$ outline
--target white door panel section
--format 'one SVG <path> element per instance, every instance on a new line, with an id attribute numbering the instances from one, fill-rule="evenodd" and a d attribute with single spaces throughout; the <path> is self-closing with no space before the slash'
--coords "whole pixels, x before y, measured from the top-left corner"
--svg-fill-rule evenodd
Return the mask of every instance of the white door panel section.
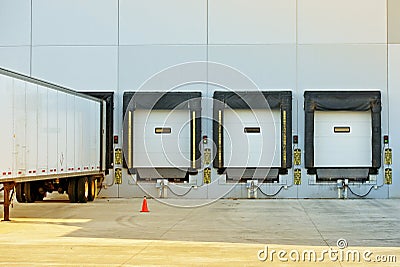
<path id="1" fill-rule="evenodd" d="M 48 102 L 48 90 L 42 86 L 38 86 L 38 107 L 37 112 L 38 112 L 37 116 L 38 120 L 37 122 L 38 134 L 37 145 L 38 143 L 38 148 L 37 155 L 38 153 L 37 164 L 37 169 L 40 174 L 45 174 L 49 171 L 48 169 L 48 165 L 47 161 L 48 157 Z"/>
<path id="2" fill-rule="evenodd" d="M 74 151 L 75 135 L 75 96 L 73 95 L 67 95 L 67 125 L 66 123 L 67 137 L 66 162 L 66 171 L 74 171 L 75 165 L 75 155 Z"/>
<path id="3" fill-rule="evenodd" d="M 58 92 L 54 90 L 48 90 L 48 169 L 51 174 L 57 171 L 58 163 L 58 131 L 58 112 L 59 114 L 58 107 Z"/>
<path id="4" fill-rule="evenodd" d="M 13 164 L 13 123 L 13 94 L 14 90 L 10 90 L 13 86 L 13 81 L 10 77 L 0 76 L 0 105 L 2 108 L 2 113 L 0 137 L 0 149 L 1 153 L 0 160 L 0 177 L 6 175 L 10 172 L 12 172 Z"/>
<path id="5" fill-rule="evenodd" d="M 281 167 L 281 135 L 280 110 L 258 110 L 238 109 L 232 110 L 226 109 L 224 112 L 224 161 L 226 167 Z"/>
<path id="6" fill-rule="evenodd" d="M 314 149 L 315 167 L 370 167 L 372 163 L 372 125 L 371 112 L 367 111 L 315 111 L 314 123 Z"/>
<path id="7" fill-rule="evenodd" d="M 25 174 L 26 168 L 26 118 L 26 82 L 20 81 L 14 79 L 13 85 L 14 91 L 14 128 L 14 152 L 14 172 L 18 174 Z"/>
<path id="8" fill-rule="evenodd" d="M 169 168 L 174 167 L 186 167 L 190 166 L 190 111 L 186 110 L 135 110 L 133 122 L 134 126 L 133 133 L 133 146 L 134 148 L 133 163 L 134 168 L 147 167 L 165 167 Z"/>
<path id="9" fill-rule="evenodd" d="M 66 171 L 66 160 L 67 152 L 66 154 L 67 146 L 67 94 L 62 92 L 58 92 L 58 119 L 57 117 L 58 127 L 57 142 L 58 152 L 57 161 L 58 159 L 57 166 L 57 171 L 58 173 L 62 173 Z"/>
<path id="10" fill-rule="evenodd" d="M 77 97 L 75 100 L 75 151 L 74 155 L 75 161 L 75 167 L 78 171 L 82 171 L 83 169 L 83 154 L 84 148 L 85 150 L 83 143 L 84 137 L 83 126 L 84 128 L 83 121 L 83 116 L 84 112 L 83 110 L 86 104 L 84 100 L 84 99 Z"/>
<path id="11" fill-rule="evenodd" d="M 26 83 L 26 169 L 29 176 L 34 176 L 37 172 L 37 152 L 38 146 L 37 148 L 38 132 L 38 123 L 37 125 L 38 120 L 37 116 L 38 112 L 37 111 L 38 103 L 37 85 L 28 83 Z"/>

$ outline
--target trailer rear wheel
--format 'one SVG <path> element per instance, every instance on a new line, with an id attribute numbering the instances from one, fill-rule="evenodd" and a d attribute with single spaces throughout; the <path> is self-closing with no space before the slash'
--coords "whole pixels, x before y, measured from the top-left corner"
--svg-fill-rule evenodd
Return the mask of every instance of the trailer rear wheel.
<path id="1" fill-rule="evenodd" d="M 17 183 L 15 187 L 16 189 L 16 198 L 19 203 L 25 203 L 26 201 L 26 199 L 24 195 L 24 183 L 18 183 L 18 185 Z"/>
<path id="2" fill-rule="evenodd" d="M 33 182 L 26 182 L 24 185 L 24 193 L 26 201 L 26 202 L 31 203 L 35 202 L 35 201 L 37 198 L 37 196 L 35 192 L 35 184 L 34 186 Z"/>
<path id="3" fill-rule="evenodd" d="M 70 178 L 68 182 L 68 187 L 67 191 L 69 198 L 69 199 L 71 203 L 75 203 L 77 202 L 76 185 L 76 179 L 74 178 Z"/>
<path id="4" fill-rule="evenodd" d="M 77 201 L 81 203 L 86 203 L 88 200 L 89 191 L 89 187 L 88 178 L 86 177 L 80 177 L 77 182 Z"/>
<path id="5" fill-rule="evenodd" d="M 89 201 L 93 201 L 94 200 L 96 196 L 97 184 L 97 179 L 94 177 L 89 177 L 88 180 L 89 189 L 88 196 L 87 200 Z"/>

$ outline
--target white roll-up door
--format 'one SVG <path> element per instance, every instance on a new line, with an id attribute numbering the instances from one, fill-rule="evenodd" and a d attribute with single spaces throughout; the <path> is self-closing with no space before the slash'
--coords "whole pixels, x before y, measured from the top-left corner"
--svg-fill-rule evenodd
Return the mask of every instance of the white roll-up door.
<path id="1" fill-rule="evenodd" d="M 223 123 L 224 131 L 224 162 L 226 167 L 281 167 L 281 127 L 280 110 L 264 110 L 259 109 L 255 110 L 243 109 L 225 109 Z"/>
<path id="2" fill-rule="evenodd" d="M 135 110 L 133 121 L 133 168 L 147 168 L 156 167 L 160 168 L 183 167 L 190 167 L 190 129 L 190 110 Z"/>
<path id="3" fill-rule="evenodd" d="M 367 167 L 371 166 L 372 156 L 372 120 L 370 111 L 315 111 L 314 124 L 314 158 L 316 167 Z"/>

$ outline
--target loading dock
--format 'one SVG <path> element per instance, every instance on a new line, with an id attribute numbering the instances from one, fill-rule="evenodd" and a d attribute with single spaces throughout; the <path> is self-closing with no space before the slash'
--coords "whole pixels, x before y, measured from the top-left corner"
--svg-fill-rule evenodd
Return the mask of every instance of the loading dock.
<path id="1" fill-rule="evenodd" d="M 379 91 L 307 91 L 304 93 L 305 101 L 305 166 L 309 174 L 316 174 L 318 180 L 329 180 L 342 178 L 356 180 L 368 180 L 370 174 L 377 174 L 381 164 L 381 95 Z"/>
<path id="2" fill-rule="evenodd" d="M 161 178 L 168 179 L 175 181 L 189 181 L 189 174 L 196 174 L 200 166 L 200 155 L 199 145 L 201 138 L 201 93 L 195 92 L 171 92 L 167 93 L 155 92 L 124 92 L 124 108 L 125 112 L 124 127 L 124 154 L 125 162 L 131 174 L 137 174 L 138 179 L 157 179 Z"/>
<path id="3" fill-rule="evenodd" d="M 291 138 L 292 128 L 292 93 L 288 91 L 246 91 L 238 92 L 216 91 L 214 95 L 214 111 L 213 136 L 216 147 L 216 156 L 214 160 L 214 168 L 217 168 L 219 173 L 225 173 L 228 179 L 236 180 L 259 179 L 270 182 L 279 180 L 279 174 L 286 174 L 292 163 L 292 142 Z"/>

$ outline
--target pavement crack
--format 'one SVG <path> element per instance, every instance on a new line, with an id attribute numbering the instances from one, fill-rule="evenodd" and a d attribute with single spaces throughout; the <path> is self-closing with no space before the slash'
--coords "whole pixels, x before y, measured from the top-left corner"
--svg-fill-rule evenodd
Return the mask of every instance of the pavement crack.
<path id="1" fill-rule="evenodd" d="M 318 228 L 316 224 L 311 217 L 306 209 L 301 202 L 301 201 L 298 200 L 298 202 L 302 208 L 307 217 L 310 221 L 322 239 L 326 245 L 330 248 L 330 246 L 326 239 L 324 238 L 322 234 Z"/>
<path id="2" fill-rule="evenodd" d="M 191 210 L 182 218 L 176 222 L 160 235 L 160 239 L 161 239 L 170 231 L 177 225 L 186 220 L 193 213 L 194 209 Z"/>

